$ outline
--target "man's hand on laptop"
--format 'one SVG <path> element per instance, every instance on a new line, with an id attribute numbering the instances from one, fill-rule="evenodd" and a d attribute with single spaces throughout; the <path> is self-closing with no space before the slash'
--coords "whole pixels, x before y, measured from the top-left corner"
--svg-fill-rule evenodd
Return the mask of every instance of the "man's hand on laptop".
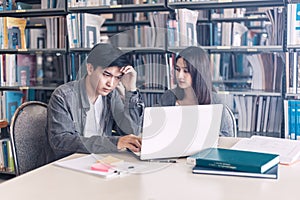
<path id="1" fill-rule="evenodd" d="M 126 149 L 126 148 L 129 149 L 134 152 L 139 152 L 141 149 L 141 138 L 132 134 L 131 134 L 119 138 L 117 145 L 117 147 L 119 150 Z"/>

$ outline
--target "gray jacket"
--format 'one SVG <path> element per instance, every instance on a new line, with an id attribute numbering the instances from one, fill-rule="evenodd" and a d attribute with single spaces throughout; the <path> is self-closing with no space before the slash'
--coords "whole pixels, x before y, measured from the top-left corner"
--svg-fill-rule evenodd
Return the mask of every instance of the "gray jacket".
<path id="1" fill-rule="evenodd" d="M 144 107 L 144 104 L 139 93 L 126 92 L 124 104 L 121 99 L 119 93 L 115 90 L 108 95 L 103 97 L 104 108 L 102 118 L 103 131 L 103 135 L 89 137 L 89 138 L 83 136 L 84 129 L 86 122 L 87 111 L 91 108 L 85 88 L 85 79 L 80 79 L 82 80 L 69 82 L 55 89 L 50 99 L 48 106 L 47 132 L 50 145 L 55 155 L 53 156 L 57 159 L 75 152 L 84 153 L 104 153 L 117 151 L 117 144 L 119 137 L 128 134 L 133 134 L 138 135 L 140 132 Z"/>
<path id="2" fill-rule="evenodd" d="M 234 135 L 233 130 L 233 123 L 229 113 L 227 109 L 226 110 L 224 106 L 223 110 L 221 126 L 220 132 L 220 136 L 232 136 Z M 177 100 L 176 96 L 172 90 L 167 90 L 162 96 L 160 100 L 160 104 L 163 106 L 175 106 Z M 219 99 L 217 95 L 214 91 L 212 97 L 212 104 L 223 104 L 223 103 L 220 98 Z"/>

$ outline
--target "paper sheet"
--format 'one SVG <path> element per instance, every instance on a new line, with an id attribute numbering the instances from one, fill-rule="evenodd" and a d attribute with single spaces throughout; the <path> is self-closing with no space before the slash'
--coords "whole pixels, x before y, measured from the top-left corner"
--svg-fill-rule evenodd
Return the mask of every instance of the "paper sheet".
<path id="1" fill-rule="evenodd" d="M 268 153 L 277 154 L 280 156 L 280 163 L 283 164 L 291 164 L 297 160 L 299 159 L 300 153 L 300 141 L 285 139 L 281 138 L 277 138 L 262 136 L 253 136 L 249 139 L 250 138 L 243 138 L 232 147 L 232 149 L 234 149 L 252 151 Z"/>

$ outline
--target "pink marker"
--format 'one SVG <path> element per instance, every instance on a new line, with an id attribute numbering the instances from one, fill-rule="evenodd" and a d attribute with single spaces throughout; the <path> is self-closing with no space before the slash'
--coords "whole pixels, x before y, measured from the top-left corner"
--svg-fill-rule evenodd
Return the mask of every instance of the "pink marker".
<path id="1" fill-rule="evenodd" d="M 91 170 L 93 170 L 103 172 L 108 172 L 111 167 L 109 165 L 100 163 L 96 163 L 91 166 Z"/>

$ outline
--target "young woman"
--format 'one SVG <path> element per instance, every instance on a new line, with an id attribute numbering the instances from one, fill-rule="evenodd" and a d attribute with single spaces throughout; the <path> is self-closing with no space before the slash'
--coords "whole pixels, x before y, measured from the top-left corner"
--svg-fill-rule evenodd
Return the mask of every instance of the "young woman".
<path id="1" fill-rule="evenodd" d="M 196 105 L 213 104 L 222 103 L 217 94 L 213 89 L 211 76 L 210 69 L 210 64 L 208 56 L 206 52 L 201 48 L 192 46 L 183 50 L 177 55 L 176 60 L 175 70 L 177 83 L 177 87 L 171 90 L 166 91 L 162 96 L 159 103 L 163 106 L 186 105 Z M 221 131 L 220 135 L 225 136 L 233 136 L 233 125 L 232 120 L 229 113 L 227 109 L 223 109 L 223 114 L 221 127 Z"/>

